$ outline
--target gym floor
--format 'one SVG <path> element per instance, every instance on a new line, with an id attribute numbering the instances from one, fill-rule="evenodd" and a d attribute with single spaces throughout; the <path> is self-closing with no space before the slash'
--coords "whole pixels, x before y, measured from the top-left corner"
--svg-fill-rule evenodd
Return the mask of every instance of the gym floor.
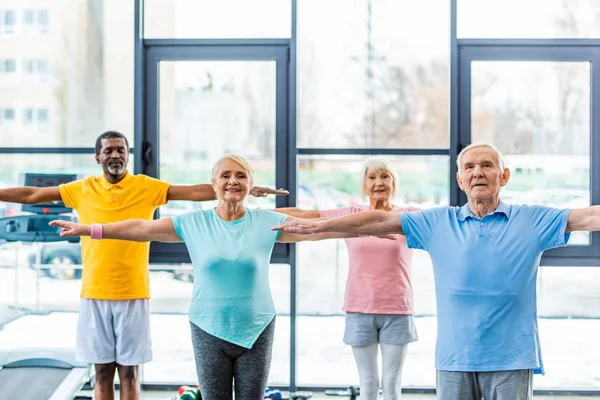
<path id="1" fill-rule="evenodd" d="M 172 396 L 170 392 L 143 392 L 141 396 L 141 400 L 171 400 Z M 562 396 L 534 396 L 534 400 L 588 400 L 594 398 L 600 398 L 595 396 L 588 397 Z M 427 394 L 402 394 L 402 400 L 435 400 L 435 395 Z M 336 399 L 336 397 L 328 396 L 322 393 L 318 393 L 314 392 L 312 399 L 319 400 L 324 400 L 326 399 L 331 400 Z M 348 399 L 347 398 L 339 397 L 340 400 Z M 384 399 L 381 395 L 379 399 Z"/>

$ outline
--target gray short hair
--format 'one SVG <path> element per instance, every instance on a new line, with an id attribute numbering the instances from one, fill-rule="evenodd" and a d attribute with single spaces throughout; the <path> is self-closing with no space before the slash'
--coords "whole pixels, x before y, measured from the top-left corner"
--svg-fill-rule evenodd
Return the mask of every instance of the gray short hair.
<path id="1" fill-rule="evenodd" d="M 398 179 L 397 174 L 394 167 L 390 161 L 382 157 L 368 157 L 364 162 L 361 168 L 361 173 L 362 179 L 360 189 L 360 193 L 363 199 L 369 196 L 366 192 L 365 178 L 368 170 L 371 169 L 377 171 L 385 171 L 389 172 L 393 180 L 393 184 L 392 197 L 394 197 L 397 189 L 398 183 Z"/>
<path id="2" fill-rule="evenodd" d="M 461 170 L 462 162 L 462 157 L 466 152 L 475 148 L 479 148 L 484 147 L 493 150 L 496 154 L 498 158 L 500 172 L 503 173 L 505 168 L 506 168 L 506 164 L 503 156 L 501 152 L 493 145 L 485 142 L 480 142 L 482 143 L 477 143 L 471 144 L 466 147 L 462 149 L 458 156 L 456 161 L 458 170 L 459 171 Z"/>

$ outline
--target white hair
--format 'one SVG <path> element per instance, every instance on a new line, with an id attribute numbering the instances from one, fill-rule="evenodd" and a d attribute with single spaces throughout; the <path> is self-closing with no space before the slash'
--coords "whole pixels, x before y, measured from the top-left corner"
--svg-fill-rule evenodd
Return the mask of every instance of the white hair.
<path id="1" fill-rule="evenodd" d="M 365 179 L 367 173 L 369 169 L 376 171 L 387 171 L 391 175 L 393 180 L 392 197 L 394 197 L 396 192 L 398 179 L 395 169 L 389 160 L 381 157 L 368 157 L 364 162 L 361 169 L 362 173 L 362 180 L 360 189 L 360 193 L 363 199 L 369 196 L 366 191 Z"/>
<path id="2" fill-rule="evenodd" d="M 254 173 L 254 169 L 250 162 L 244 157 L 238 154 L 231 153 L 223 156 L 218 159 L 214 164 L 212 170 L 211 182 L 214 182 L 216 175 L 219 170 L 221 164 L 225 159 L 231 160 L 235 162 L 241 166 L 244 171 L 248 174 L 248 179 L 250 183 L 250 187 L 254 186 L 253 185 Z"/>
<path id="3" fill-rule="evenodd" d="M 506 164 L 503 156 L 501 152 L 493 145 L 485 142 L 480 142 L 482 143 L 477 143 L 471 144 L 466 147 L 462 149 L 458 156 L 456 161 L 458 170 L 460 172 L 462 164 L 462 159 L 464 154 L 468 151 L 477 148 L 488 148 L 492 150 L 496 153 L 498 160 L 498 165 L 501 173 L 503 173 L 505 168 L 506 168 Z"/>

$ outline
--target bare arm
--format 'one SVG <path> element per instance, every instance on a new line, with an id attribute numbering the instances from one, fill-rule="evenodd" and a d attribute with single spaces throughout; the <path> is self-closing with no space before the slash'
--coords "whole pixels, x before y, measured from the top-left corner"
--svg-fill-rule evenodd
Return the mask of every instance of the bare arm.
<path id="1" fill-rule="evenodd" d="M 278 208 L 271 210 L 273 211 L 299 218 L 309 219 L 320 218 L 320 210 L 306 210 L 298 208 L 292 207 L 286 207 L 284 208 Z"/>
<path id="2" fill-rule="evenodd" d="M 216 199 L 215 192 L 211 184 L 199 184 L 197 185 L 173 185 L 169 187 L 167 194 L 167 201 L 176 200 L 201 201 L 208 201 Z"/>
<path id="3" fill-rule="evenodd" d="M 367 236 L 369 235 L 360 234 L 353 232 L 325 232 L 304 234 L 302 233 L 294 233 L 283 230 L 278 238 L 278 242 L 283 243 L 294 243 L 304 241 L 316 241 L 330 239 L 353 238 Z M 300 222 L 315 222 L 315 220 L 307 220 L 297 219 L 293 217 L 289 217 L 286 221 L 286 223 L 293 221 Z M 396 239 L 393 235 L 376 235 L 382 238 L 394 240 Z M 327 221 L 327 219 L 322 219 L 318 221 Z"/>
<path id="4" fill-rule="evenodd" d="M 163 219 L 152 220 L 132 219 L 116 223 L 102 224 L 102 239 L 116 239 L 143 242 L 153 241 L 166 242 L 182 242 L 176 231 L 170 218 L 161 218 Z M 61 220 L 50 221 L 50 226 L 58 226 L 62 228 L 60 236 L 90 236 L 91 232 L 91 226 Z"/>
<path id="5" fill-rule="evenodd" d="M 28 204 L 34 204 L 55 201 L 62 201 L 58 186 L 43 188 L 33 187 L 25 187 L 4 189 L 0 190 L 0 201 L 13 203 Z"/>
<path id="6" fill-rule="evenodd" d="M 173 185 L 169 187 L 167 194 L 167 201 L 176 200 L 201 201 L 208 201 L 216 199 L 216 195 L 213 186 L 210 184 L 200 184 L 196 185 Z M 255 197 L 265 197 L 268 195 L 289 195 L 288 191 L 283 189 L 273 189 L 259 186 L 255 186 L 250 190 L 250 194 Z"/>
<path id="7" fill-rule="evenodd" d="M 598 205 L 580 209 L 573 209 L 569 214 L 567 225 L 565 233 L 568 233 L 576 231 L 586 231 L 591 232 L 600 230 L 600 206 Z"/>
<path id="8" fill-rule="evenodd" d="M 390 234 L 403 234 L 399 213 L 382 211 L 366 211 L 341 217 L 323 220 L 307 220 L 299 219 L 287 221 L 272 228 L 274 230 L 282 230 L 289 233 L 295 233 L 304 235 L 318 233 L 332 233 L 330 232 L 350 234 L 354 237 L 366 235 L 378 236 Z"/>
<path id="9" fill-rule="evenodd" d="M 278 238 L 277 242 L 282 243 L 296 243 L 304 241 L 315 241 L 331 239 L 339 239 L 361 237 L 366 235 L 359 235 L 347 233 L 332 232 L 322 233 L 305 234 L 293 233 L 283 231 Z"/>

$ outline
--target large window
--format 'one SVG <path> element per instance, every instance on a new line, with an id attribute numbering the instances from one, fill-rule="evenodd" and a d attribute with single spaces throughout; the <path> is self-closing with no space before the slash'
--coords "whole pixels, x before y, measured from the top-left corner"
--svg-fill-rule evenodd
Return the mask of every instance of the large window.
<path id="1" fill-rule="evenodd" d="M 600 82 L 596 71 L 600 66 L 600 57 L 597 51 L 587 46 L 572 47 L 550 43 L 536 46 L 530 42 L 520 46 L 516 42 L 509 46 L 483 41 L 465 41 L 460 47 L 460 78 L 458 127 L 461 143 L 488 141 L 494 143 L 503 154 L 512 174 L 500 196 L 507 202 L 518 204 L 539 204 L 562 208 L 581 208 L 600 201 L 599 186 L 593 182 L 598 179 L 593 166 L 599 163 L 596 137 L 600 134 L 600 124 L 593 111 L 600 107 L 600 97 L 590 89 Z M 551 249 L 543 254 L 542 265 L 597 265 L 600 252 L 598 233 L 573 232 L 567 248 Z"/>
<path id="2" fill-rule="evenodd" d="M 345 148 L 447 148 L 449 141 L 449 2 L 445 0 L 406 2 L 391 0 L 322 1 L 318 0 L 298 0 L 297 74 L 298 96 L 297 127 L 298 147 Z"/>
<path id="3" fill-rule="evenodd" d="M 502 193 L 502 198 L 509 203 L 522 204 L 539 204 L 557 207 L 579 208 L 589 206 L 591 201 L 590 184 L 590 96 L 591 78 L 589 62 L 505 61 L 473 61 L 471 66 L 471 137 L 473 142 L 493 142 L 505 156 L 505 160 L 512 173 L 509 183 Z M 589 234 L 585 232 L 574 232 L 568 244 L 589 244 Z"/>
<path id="4" fill-rule="evenodd" d="M 204 39 L 219 38 L 291 38 L 291 0 L 222 0 L 218 1 L 208 0 L 146 0 L 144 17 L 145 27 L 144 35 L 148 38 L 200 38 Z"/>
<path id="5" fill-rule="evenodd" d="M 159 175 L 162 179 L 174 184 L 188 184 L 209 183 L 213 164 L 221 156 L 228 153 L 240 153 L 249 159 L 255 169 L 255 185 L 271 186 L 275 185 L 275 177 L 276 71 L 275 61 L 162 61 L 159 68 L 160 84 L 160 161 Z M 181 202 L 172 202 L 161 208 L 161 215 L 170 215 L 198 208 L 206 209 L 215 206 L 216 201 L 199 203 Z M 266 208 L 275 208 L 274 197 L 247 199 L 251 205 Z"/>
<path id="6" fill-rule="evenodd" d="M 539 332 L 546 375 L 535 377 L 534 384 L 536 388 L 553 389 L 577 389 L 600 388 L 600 372 L 596 367 L 596 355 L 600 350 L 597 339 L 600 329 L 600 268 L 596 267 L 543 267 L 538 272 L 538 298 Z"/>
<path id="7" fill-rule="evenodd" d="M 595 0 L 529 0 L 525 1 L 513 0 L 458 0 L 458 38 L 565 38 L 600 38 L 600 3 Z"/>
<path id="8" fill-rule="evenodd" d="M 115 130 L 123 132 L 133 145 L 133 83 L 134 71 L 133 32 L 134 2 L 123 3 L 117 0 L 106 0 L 102 2 L 68 2 L 68 8 L 64 1 L 44 1 L 45 9 L 28 9 L 26 4 L 17 10 L 4 12 L 5 32 L 7 22 L 14 21 L 19 26 L 18 35 L 3 39 L 0 45 L 0 109 L 12 108 L 20 110 L 36 109 L 45 111 L 35 117 L 35 121 L 44 125 L 45 132 L 41 136 L 28 119 L 17 118 L 8 131 L 0 136 L 0 147 L 93 147 L 95 139 L 102 131 Z"/>

